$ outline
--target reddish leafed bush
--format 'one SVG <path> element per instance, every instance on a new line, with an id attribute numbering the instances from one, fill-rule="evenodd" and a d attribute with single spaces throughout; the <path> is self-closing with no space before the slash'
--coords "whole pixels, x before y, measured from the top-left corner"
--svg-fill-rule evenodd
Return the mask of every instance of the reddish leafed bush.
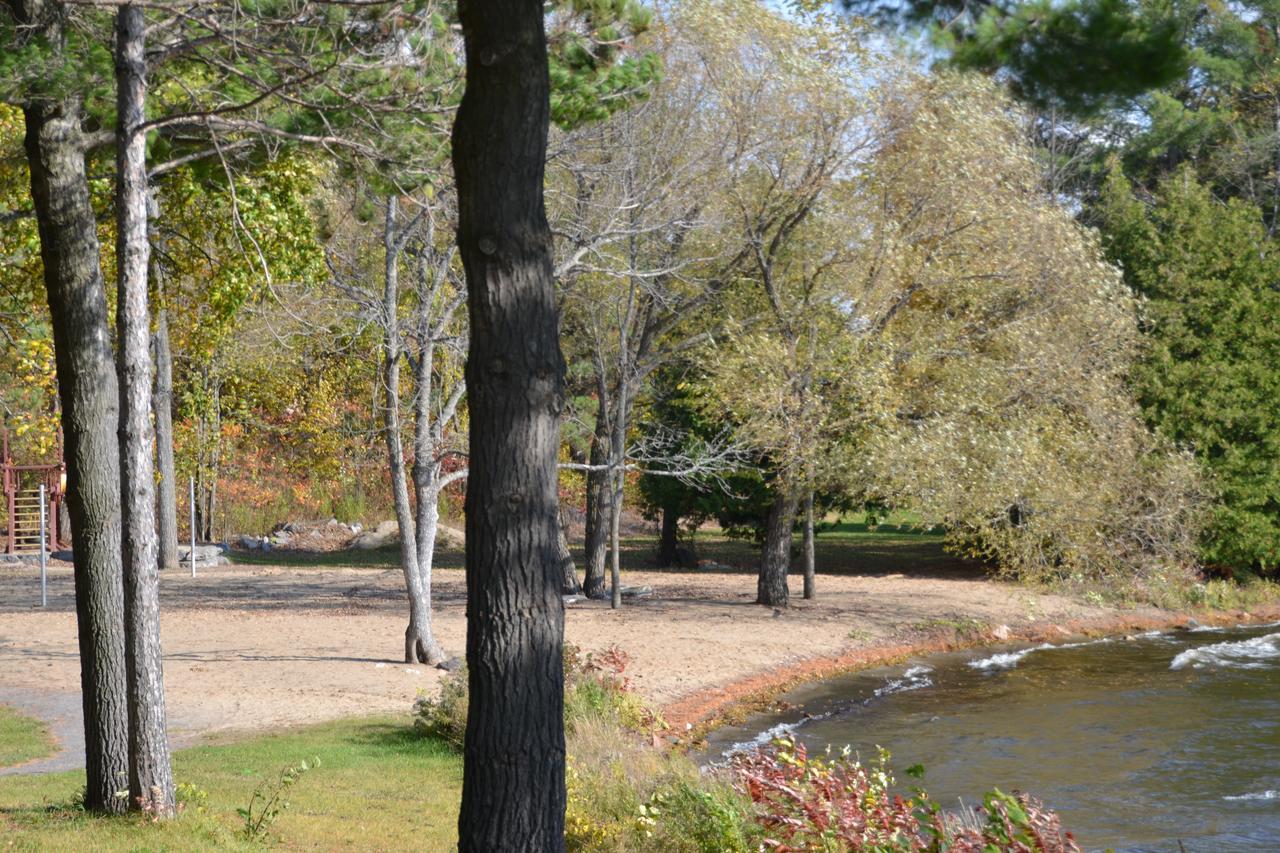
<path id="1" fill-rule="evenodd" d="M 887 768 L 888 754 L 882 750 L 874 764 L 865 766 L 845 753 L 810 756 L 806 747 L 790 738 L 780 738 L 770 746 L 736 756 L 731 765 L 736 787 L 755 804 L 756 818 L 766 833 L 765 847 L 778 851 L 955 851 L 961 853 L 996 850 L 1035 853 L 1080 853 L 1072 835 L 1062 830 L 1057 816 L 1029 797 L 1013 797 L 996 790 L 987 795 L 983 805 L 964 815 L 947 814 L 918 787 L 909 798 L 890 790 L 895 783 Z"/>

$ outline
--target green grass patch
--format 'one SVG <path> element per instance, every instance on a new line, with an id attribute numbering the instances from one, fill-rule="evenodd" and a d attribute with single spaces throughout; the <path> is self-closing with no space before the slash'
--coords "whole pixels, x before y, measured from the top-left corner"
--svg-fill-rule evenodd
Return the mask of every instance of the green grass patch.
<path id="1" fill-rule="evenodd" d="M 352 719 L 258 737 L 231 745 L 194 747 L 174 754 L 174 774 L 186 792 L 186 804 L 179 819 L 154 825 L 137 816 L 114 818 L 87 815 L 75 804 L 85 781 L 83 772 L 0 778 L 0 835 L 9 849 L 23 850 L 172 851 L 199 849 L 261 849 L 243 837 L 244 820 L 235 810 L 247 807 L 255 789 L 278 778 L 282 770 L 318 756 L 320 763 L 284 792 L 289 805 L 270 828 L 267 836 L 290 848 L 388 850 L 399 849 L 446 850 L 456 846 L 456 824 L 462 777 L 462 757 L 441 742 L 413 733 L 407 718 Z"/>
<path id="2" fill-rule="evenodd" d="M 893 513 L 882 523 L 870 527 L 861 516 L 852 516 L 820 526 L 815 539 L 815 559 L 820 575 L 912 574 L 922 575 L 970 573 L 981 568 L 944 551 L 944 532 L 940 527 L 924 527 L 916 517 L 907 513 Z M 748 541 L 727 537 L 714 528 L 697 531 L 691 543 L 699 561 L 715 563 L 721 572 L 754 573 L 759 568 L 759 547 Z M 622 567 L 638 570 L 654 570 L 657 537 L 647 536 L 623 540 Z M 793 543 L 799 548 L 800 538 L 798 533 Z"/>
<path id="3" fill-rule="evenodd" d="M 400 567 L 400 554 L 398 545 L 370 550 L 312 551 L 284 549 L 275 549 L 268 551 L 230 550 L 227 555 L 234 565 L 247 565 L 281 566 L 295 568 L 360 568 L 395 569 Z M 456 563 L 461 568 L 461 552 L 459 548 Z M 444 567 L 454 567 L 451 562 Z"/>
<path id="4" fill-rule="evenodd" d="M 816 561 L 822 574 L 951 573 L 963 568 L 966 562 L 944 552 L 942 528 L 925 526 L 915 514 L 896 510 L 872 527 L 858 514 L 821 525 L 816 538 Z M 229 556 L 234 564 L 326 569 L 343 568 L 399 569 L 400 557 L 398 545 L 366 551 L 309 552 L 284 549 L 268 551 L 231 551 Z M 715 528 L 699 530 L 692 541 L 699 560 L 710 561 L 735 572 L 754 573 L 758 568 L 759 548 L 750 542 L 726 536 Z M 622 567 L 628 570 L 659 571 L 656 566 L 657 536 L 628 537 L 622 541 Z M 441 548 L 436 551 L 436 568 L 463 569 L 465 552 L 459 548 Z M 574 548 L 575 563 L 581 568 L 584 558 L 580 545 Z"/>
<path id="5" fill-rule="evenodd" d="M 48 756 L 55 751 L 56 745 L 46 726 L 38 720 L 19 713 L 9 706 L 0 705 L 0 767 L 9 767 Z"/>

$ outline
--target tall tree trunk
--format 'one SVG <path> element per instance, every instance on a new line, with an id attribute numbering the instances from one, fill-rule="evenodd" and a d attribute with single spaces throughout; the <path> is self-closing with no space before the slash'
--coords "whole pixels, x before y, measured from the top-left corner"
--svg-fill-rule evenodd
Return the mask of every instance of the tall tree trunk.
<path id="1" fill-rule="evenodd" d="M 621 364 L 617 408 L 611 430 L 609 459 L 611 472 L 610 483 L 611 494 L 610 509 L 610 544 L 611 608 L 618 609 L 621 605 L 620 546 L 620 527 L 624 496 L 625 470 L 625 434 L 630 412 L 629 387 L 626 364 Z M 624 352 L 628 352 L 625 329 L 620 341 Z"/>
<path id="2" fill-rule="evenodd" d="M 466 503 L 467 655 L 470 697 L 459 830 L 460 852 L 564 851 L 565 765 L 563 718 L 563 607 L 557 551 L 557 457 L 564 377 L 551 260 L 551 237 L 542 200 L 549 111 L 549 76 L 543 5 L 522 0 L 472 0 L 458 7 L 466 46 L 466 88 L 454 126 L 452 148 L 459 202 L 458 242 L 467 275 L 471 333 L 466 373 L 470 405 L 470 473 Z"/>
<path id="3" fill-rule="evenodd" d="M 443 657 L 432 635 L 429 605 L 419 566 L 418 532 L 411 507 L 401 434 L 400 403 L 400 373 L 403 354 L 398 315 L 398 259 L 400 244 L 396 229 L 397 198 L 390 198 L 387 202 L 384 236 L 385 262 L 383 304 L 383 381 L 385 397 L 383 412 L 383 422 L 395 511 L 400 534 L 401 560 L 409 602 L 410 618 L 405 634 L 404 653 L 405 662 L 439 663 Z"/>
<path id="4" fill-rule="evenodd" d="M 563 581 L 561 590 L 563 595 L 580 595 L 582 590 L 577 575 L 572 553 L 565 530 L 563 519 L 558 519 L 557 556 Z"/>
<path id="5" fill-rule="evenodd" d="M 610 573 L 611 579 L 610 588 L 611 608 L 616 610 L 621 607 L 620 546 L 620 526 L 622 506 L 622 497 L 623 473 L 620 469 L 614 476 L 617 484 L 613 489 L 613 494 L 610 530 Z"/>
<path id="6" fill-rule="evenodd" d="M 796 515 L 798 501 L 794 491 L 779 481 L 775 486 L 775 496 L 767 517 L 764 545 L 758 582 L 758 604 L 785 608 L 789 602 L 787 575 L 789 570 L 793 523 Z"/>
<path id="7" fill-rule="evenodd" d="M 144 43 L 145 21 L 143 7 L 131 4 L 118 7 L 116 22 L 117 137 L 117 333 L 120 404 L 119 443 L 129 734 L 129 787 L 132 803 L 145 807 L 157 818 L 175 814 L 176 800 L 168 746 L 160 635 L 153 435 L 150 404 L 152 386 L 148 300 L 149 243 L 147 229 L 148 197 L 145 133 L 140 129 L 145 119 L 146 78 Z"/>
<path id="8" fill-rule="evenodd" d="M 805 520 L 803 543 L 803 567 L 804 573 L 803 598 L 810 601 L 816 597 L 815 534 L 814 525 L 814 495 L 811 489 L 806 492 L 804 504 Z"/>
<path id="9" fill-rule="evenodd" d="M 155 360 L 155 380 L 152 404 L 155 420 L 156 454 L 159 473 L 157 485 L 158 493 L 158 561 L 161 568 L 174 569 L 179 568 L 178 553 L 177 487 L 174 457 L 172 411 L 173 398 L 172 377 L 172 360 L 166 310 L 162 304 L 157 313 L 157 329 L 153 337 Z"/>
<path id="10" fill-rule="evenodd" d="M 86 754 L 86 809 L 121 813 L 129 804 L 114 795 L 129 783 L 123 586 L 120 559 L 120 486 L 117 436 L 118 396 L 94 213 L 90 201 L 84 159 L 81 104 L 71 99 L 60 102 L 43 101 L 24 107 L 25 146 L 41 246 L 45 285 L 51 314 L 69 487 L 67 501 L 71 523 Z M 60 7 L 47 8 L 33 0 L 17 5 L 19 23 L 37 27 L 51 45 L 62 44 Z"/>
<path id="11" fill-rule="evenodd" d="M 611 438 L 606 397 L 602 394 L 598 409 L 596 426 L 589 456 L 589 469 L 587 473 L 587 501 L 584 538 L 585 564 L 584 595 L 596 600 L 608 597 L 605 576 L 612 508 L 613 489 L 608 464 Z"/>
<path id="12" fill-rule="evenodd" d="M 661 512 L 661 523 L 658 550 L 658 561 L 661 566 L 674 566 L 678 564 L 678 525 L 680 517 L 677 511 L 668 506 L 663 506 Z"/>
<path id="13" fill-rule="evenodd" d="M 442 431 L 445 425 L 436 423 L 432 408 L 434 394 L 433 373 L 435 362 L 433 336 L 427 333 L 415 363 L 415 422 L 413 479 L 415 487 L 416 515 L 417 565 L 422 596 L 422 614 L 419 629 L 419 653 L 421 661 L 433 665 L 443 664 L 447 656 L 434 635 L 432 616 L 432 580 L 434 561 L 434 549 L 439 523 L 439 496 L 443 486 L 441 464 L 438 460 L 433 431 L 437 425 Z M 429 326 L 426 316 L 432 307 L 429 301 L 420 299 L 418 309 L 421 314 L 419 327 L 425 329 Z"/>

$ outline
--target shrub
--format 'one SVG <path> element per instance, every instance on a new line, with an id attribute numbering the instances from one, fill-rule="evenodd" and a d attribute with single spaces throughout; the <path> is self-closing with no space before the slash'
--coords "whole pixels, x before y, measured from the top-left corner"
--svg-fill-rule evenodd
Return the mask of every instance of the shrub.
<path id="1" fill-rule="evenodd" d="M 583 652 L 575 646 L 565 644 L 565 726 L 569 733 L 586 720 L 607 721 L 627 731 L 647 734 L 666 727 L 665 722 L 634 693 L 624 672 L 630 661 L 629 655 L 614 646 L 600 652 Z M 413 705 L 414 727 L 420 734 L 440 738 L 460 750 L 464 742 L 468 702 L 467 671 L 465 666 L 443 678 L 438 696 L 433 697 L 421 692 Z"/>
<path id="2" fill-rule="evenodd" d="M 771 746 L 737 756 L 731 764 L 737 786 L 756 806 L 756 818 L 766 832 L 765 846 L 781 850 L 862 851 L 951 851 L 961 853 L 1013 850 L 1040 853 L 1080 853 L 1073 836 L 1062 830 L 1057 816 L 1029 797 L 1012 797 L 996 790 L 986 795 L 983 804 L 965 819 L 945 813 L 919 786 L 908 799 L 891 792 L 894 782 L 888 768 L 888 753 L 882 750 L 874 764 L 866 766 L 849 757 L 848 749 L 836 755 L 810 756 L 804 745 L 783 737 Z M 917 765 L 907 772 L 918 777 L 924 773 Z"/>
<path id="3" fill-rule="evenodd" d="M 263 841 L 279 816 L 290 807 L 290 802 L 285 796 L 289 788 L 311 769 L 320 765 L 320 760 L 317 755 L 309 764 L 305 759 L 297 765 L 284 768 L 276 778 L 265 780 L 256 787 L 246 808 L 238 808 L 237 812 L 243 820 L 242 835 L 250 841 Z"/>
<path id="4" fill-rule="evenodd" d="M 441 739 L 460 751 L 464 744 L 468 704 L 468 677 L 465 665 L 445 676 L 441 683 L 439 695 L 434 698 L 421 691 L 413 704 L 414 729 L 422 735 Z"/>

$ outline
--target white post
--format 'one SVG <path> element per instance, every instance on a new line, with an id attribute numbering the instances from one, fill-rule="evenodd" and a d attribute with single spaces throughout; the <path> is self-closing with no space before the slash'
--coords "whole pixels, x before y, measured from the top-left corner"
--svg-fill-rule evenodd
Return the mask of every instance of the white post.
<path id="1" fill-rule="evenodd" d="M 41 607 L 47 607 L 46 547 L 47 535 L 47 520 L 46 487 L 43 483 L 40 487 L 40 524 L 39 559 L 41 586 Z"/>
<path id="2" fill-rule="evenodd" d="M 191 577 L 196 578 L 196 521 L 195 484 L 194 475 L 189 480 L 190 506 L 190 549 L 189 558 L 191 566 Z"/>

